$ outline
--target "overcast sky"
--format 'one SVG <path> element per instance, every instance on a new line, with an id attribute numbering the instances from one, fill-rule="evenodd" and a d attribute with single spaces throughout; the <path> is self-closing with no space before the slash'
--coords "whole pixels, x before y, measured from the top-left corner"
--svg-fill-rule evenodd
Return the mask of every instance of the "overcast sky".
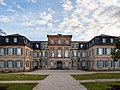
<path id="1" fill-rule="evenodd" d="M 120 35 L 120 0 L 0 0 L 0 29 L 4 30 L 7 34 L 11 34 L 18 33 L 22 35 L 24 35 L 31 40 L 35 40 L 38 41 L 42 40 L 47 40 L 47 36 L 45 35 L 52 34 L 56 34 L 58 33 L 68 35 L 68 34 L 73 35 L 73 40 L 89 40 L 95 36 L 98 35 L 102 34 L 113 35 L 117 36 Z"/>

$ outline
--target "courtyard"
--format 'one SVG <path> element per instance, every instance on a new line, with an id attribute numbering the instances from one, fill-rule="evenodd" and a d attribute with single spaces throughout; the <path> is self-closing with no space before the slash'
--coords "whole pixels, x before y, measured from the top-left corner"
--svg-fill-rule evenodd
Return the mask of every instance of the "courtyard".
<path id="1" fill-rule="evenodd" d="M 117 87 L 120 86 L 120 81 L 119 77 L 120 71 L 108 71 L 104 72 L 104 71 L 95 72 L 79 70 L 35 70 L 37 71 L 27 72 L 12 73 L 8 74 L 1 74 L 0 86 L 6 86 L 6 85 L 10 87 L 11 88 L 14 88 L 17 84 L 17 86 L 22 85 L 23 89 L 24 87 L 26 88 L 30 85 L 32 85 L 31 88 L 28 89 L 30 90 L 106 90 L 106 88 L 111 88 L 113 84 L 114 85 L 117 85 Z M 18 89 L 13 89 L 15 90 L 17 90 Z M 25 77 L 29 76 L 28 77 L 28 78 Z M 35 75 L 35 79 L 34 77 Z M 4 78 L 1 78 L 2 77 Z M 25 84 L 25 86 L 24 85 Z"/>

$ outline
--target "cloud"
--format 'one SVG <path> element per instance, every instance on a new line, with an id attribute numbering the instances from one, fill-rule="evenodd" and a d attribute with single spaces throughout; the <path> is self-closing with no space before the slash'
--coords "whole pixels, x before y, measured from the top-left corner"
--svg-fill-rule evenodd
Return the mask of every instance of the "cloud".
<path id="1" fill-rule="evenodd" d="M 67 11 L 71 11 L 73 9 L 72 2 L 68 0 L 67 0 L 62 4 L 64 5 L 62 5 L 64 10 Z"/>
<path id="2" fill-rule="evenodd" d="M 36 0 L 26 0 L 29 2 L 36 3 L 38 1 Z"/>
<path id="3" fill-rule="evenodd" d="M 0 4 L 4 5 L 4 6 L 8 5 L 3 1 L 5 0 L 0 0 Z"/>
<path id="4" fill-rule="evenodd" d="M 0 22 L 3 23 L 8 23 L 13 22 L 12 18 L 2 15 L 0 15 Z"/>
<path id="5" fill-rule="evenodd" d="M 64 10 L 63 13 L 64 18 L 62 22 L 60 22 L 58 26 L 59 30 L 64 30 L 64 33 L 73 33 L 75 37 L 75 39 L 82 40 L 87 40 L 92 38 L 97 35 L 104 34 L 108 34 L 113 35 L 112 31 L 113 32 L 114 30 L 114 35 L 119 35 L 120 33 L 118 33 L 118 32 L 120 25 L 119 20 L 120 22 L 120 5 L 119 0 L 76 0 L 76 4 L 73 3 L 72 0 L 68 0 L 62 4 Z"/>

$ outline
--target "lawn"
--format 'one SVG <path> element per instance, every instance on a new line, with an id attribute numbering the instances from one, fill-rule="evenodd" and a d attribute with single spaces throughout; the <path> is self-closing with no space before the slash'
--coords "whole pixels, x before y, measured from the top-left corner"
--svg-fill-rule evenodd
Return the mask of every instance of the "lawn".
<path id="1" fill-rule="evenodd" d="M 82 80 L 95 79 L 115 79 L 120 78 L 120 73 L 97 73 L 93 74 L 89 74 L 75 75 L 70 75 L 77 80 Z"/>
<path id="2" fill-rule="evenodd" d="M 111 88 L 113 87 L 108 85 L 119 85 L 120 87 L 120 82 L 95 82 L 93 83 L 80 83 L 83 85 L 89 90 L 108 90 L 106 89 Z M 118 89 L 116 90 L 120 90 L 120 88 Z"/>
<path id="3" fill-rule="evenodd" d="M 21 83 L 9 83 L 11 84 L 6 83 L 4 84 L 0 84 L 0 89 L 2 87 L 6 87 L 8 88 L 4 90 L 31 90 L 38 84 L 36 83 L 23 83 L 25 84 Z"/>
<path id="4" fill-rule="evenodd" d="M 45 79 L 48 75 L 39 75 L 25 74 L 0 74 L 0 81 L 5 81 L 9 80 L 7 81 L 18 80 L 41 80 Z"/>

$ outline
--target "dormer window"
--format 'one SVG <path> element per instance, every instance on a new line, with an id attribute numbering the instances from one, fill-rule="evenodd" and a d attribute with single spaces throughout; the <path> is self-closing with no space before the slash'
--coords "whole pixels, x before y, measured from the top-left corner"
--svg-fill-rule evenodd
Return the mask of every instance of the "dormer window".
<path id="1" fill-rule="evenodd" d="M 17 42 L 17 38 L 14 38 L 14 42 Z"/>
<path id="2" fill-rule="evenodd" d="M 50 40 L 52 41 L 49 43 L 54 44 L 54 40 Z"/>
<path id="3" fill-rule="evenodd" d="M 106 39 L 104 38 L 102 38 L 102 43 L 106 43 Z"/>
<path id="4" fill-rule="evenodd" d="M 83 48 L 83 44 L 81 44 L 80 47 Z"/>
<path id="5" fill-rule="evenodd" d="M 39 48 L 39 44 L 36 44 L 36 48 Z"/>
<path id="6" fill-rule="evenodd" d="M 5 42 L 9 42 L 9 38 L 5 38 Z"/>
<path id="7" fill-rule="evenodd" d="M 67 41 L 66 39 L 66 45 L 70 44 L 69 43 L 68 39 Z"/>
<path id="8" fill-rule="evenodd" d="M 61 44 L 61 40 L 58 40 L 58 44 Z"/>
<path id="9" fill-rule="evenodd" d="M 114 39 L 112 38 L 110 38 L 110 43 L 113 43 L 114 41 Z"/>

